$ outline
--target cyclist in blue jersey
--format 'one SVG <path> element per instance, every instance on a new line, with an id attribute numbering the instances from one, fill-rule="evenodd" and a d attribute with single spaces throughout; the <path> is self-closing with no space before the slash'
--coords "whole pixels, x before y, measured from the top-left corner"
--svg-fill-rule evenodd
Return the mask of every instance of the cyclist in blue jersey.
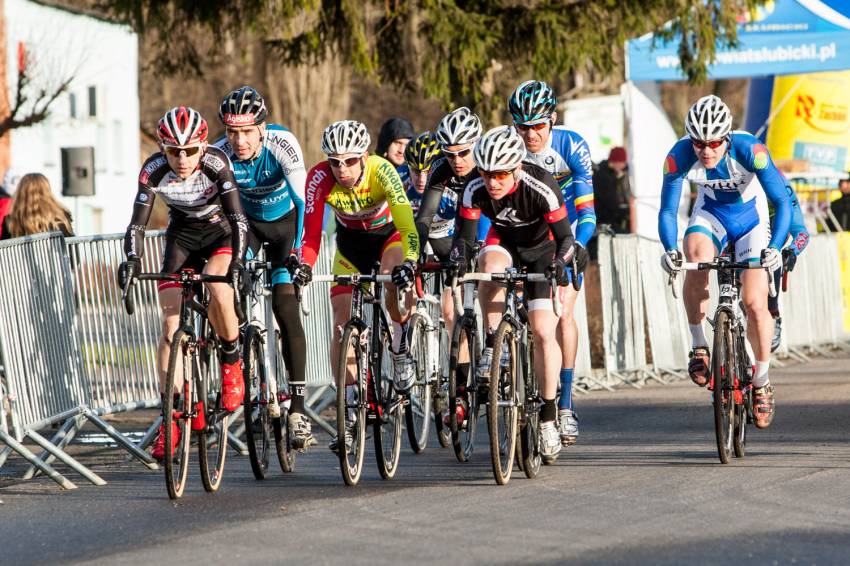
<path id="1" fill-rule="evenodd" d="M 791 201 L 792 213 L 788 236 L 782 251 L 783 260 L 782 267 L 774 272 L 774 279 L 775 287 L 779 289 L 783 273 L 792 271 L 796 263 L 797 258 L 807 246 L 809 239 L 809 232 L 805 225 L 801 206 L 798 198 L 792 187 L 786 186 Z M 768 297 L 768 309 L 774 321 L 774 333 L 771 345 L 771 353 L 780 347 L 781 339 L 782 320 L 779 308 L 779 296 L 777 292 L 776 296 Z M 770 215 L 773 219 L 775 210 L 770 206 Z"/>
<path id="2" fill-rule="evenodd" d="M 696 202 L 684 238 L 685 255 L 690 262 L 711 261 L 729 242 L 734 243 L 735 260 L 759 263 L 772 274 L 782 266 L 781 249 L 788 235 L 792 209 L 784 177 L 774 164 L 767 150 L 756 137 L 745 131 L 731 131 L 732 117 L 727 106 L 717 96 L 709 95 L 698 100 L 689 110 L 685 123 L 686 135 L 673 146 L 665 160 L 659 219 L 659 235 L 665 251 L 661 259 L 662 267 L 669 272 L 677 271 L 683 257 L 678 248 L 678 212 L 683 182 L 688 181 L 697 188 Z M 755 424 L 761 429 L 770 425 L 775 410 L 774 391 L 768 376 L 773 322 L 767 307 L 768 281 L 762 270 L 745 270 L 742 274 L 742 291 L 747 318 L 747 335 L 756 359 L 753 379 Z M 689 374 L 697 385 L 704 386 L 708 382 L 710 353 L 702 325 L 709 299 L 707 271 L 688 271 L 684 284 L 684 300 L 694 347 L 690 353 Z M 776 210 L 772 224 L 768 215 L 768 200 Z"/>
<path id="3" fill-rule="evenodd" d="M 580 135 L 561 126 L 555 126 L 557 118 L 557 98 L 552 88 L 546 82 L 530 80 L 520 84 L 508 100 L 508 107 L 517 131 L 523 139 L 527 150 L 526 159 L 551 173 L 560 187 L 575 238 L 575 255 L 578 273 L 583 273 L 589 258 L 586 245 L 595 232 L 596 222 L 592 181 L 592 165 L 589 147 Z M 572 398 L 572 386 L 575 361 L 578 348 L 578 330 L 574 317 L 574 309 L 578 294 L 571 285 L 560 289 L 563 313 L 558 323 L 558 339 L 561 346 L 562 358 L 560 373 L 560 395 L 558 405 L 559 431 L 563 447 L 574 444 L 579 434 L 578 421 Z"/>
<path id="4" fill-rule="evenodd" d="M 303 449 L 314 443 L 310 423 L 305 414 L 304 403 L 306 353 L 306 340 L 293 283 L 303 285 L 311 279 L 310 267 L 300 262 L 300 249 L 303 232 L 306 170 L 300 145 L 292 133 L 279 125 L 267 123 L 267 108 L 261 94 L 248 85 L 228 93 L 221 104 L 218 116 L 225 126 L 226 136 L 215 143 L 231 160 L 242 203 L 250 223 L 249 245 L 253 256 L 258 253 L 262 243 L 267 243 L 267 260 L 272 262 L 273 308 L 281 333 L 281 346 L 285 365 L 289 372 L 292 397 L 288 424 L 294 448 Z"/>

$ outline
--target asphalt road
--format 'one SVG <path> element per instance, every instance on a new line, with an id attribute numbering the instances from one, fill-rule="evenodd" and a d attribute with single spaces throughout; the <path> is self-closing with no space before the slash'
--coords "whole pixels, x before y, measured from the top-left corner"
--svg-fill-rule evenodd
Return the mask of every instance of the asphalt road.
<path id="1" fill-rule="evenodd" d="M 578 397 L 582 438 L 533 481 L 516 472 L 508 487 L 497 487 L 492 479 L 486 445 L 481 443 L 469 464 L 458 464 L 450 451 L 433 445 L 418 457 L 406 450 L 395 480 L 381 481 L 371 459 L 359 487 L 344 487 L 335 457 L 322 446 L 299 458 L 296 473 L 284 475 L 275 469 L 265 482 L 254 480 L 246 459 L 231 457 L 220 493 L 205 494 L 196 474 L 181 501 L 169 502 L 161 474 L 126 461 L 120 452 L 76 446 L 77 453 L 110 483 L 96 488 L 68 472 L 81 489 L 64 493 L 47 479 L 15 483 L 6 474 L 0 478 L 0 564 L 57 563 L 126 564 L 152 563 L 189 564 L 232 562 L 312 564 L 547 564 L 551 563 L 662 564 L 725 564 L 741 561 L 764 564 L 845 564 L 850 562 L 850 362 L 825 359 L 772 371 L 779 409 L 772 428 L 750 435 L 747 457 L 724 467 L 717 459 L 708 393 L 687 382 Z M 15 470 L 15 461 L 0 471 Z"/>

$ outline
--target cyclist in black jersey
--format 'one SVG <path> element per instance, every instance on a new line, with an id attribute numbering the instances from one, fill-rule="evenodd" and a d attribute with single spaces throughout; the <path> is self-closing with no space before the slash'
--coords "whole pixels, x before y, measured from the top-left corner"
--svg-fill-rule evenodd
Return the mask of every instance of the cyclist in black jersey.
<path id="1" fill-rule="evenodd" d="M 119 279 L 126 282 L 140 273 L 144 235 L 155 198 L 159 195 L 168 204 L 169 216 L 161 273 L 174 273 L 183 268 L 193 268 L 211 275 L 239 275 L 246 248 L 247 219 L 243 211 L 228 157 L 221 150 L 207 146 L 208 124 L 197 111 L 188 107 L 175 107 L 164 115 L 158 125 L 159 151 L 146 160 L 140 172 L 132 217 L 124 239 L 125 262 L 121 264 Z M 210 299 L 208 316 L 222 344 L 222 405 L 231 412 L 241 405 L 244 389 L 240 357 L 238 321 L 233 305 L 233 289 L 225 283 L 208 284 Z M 171 338 L 178 327 L 181 299 L 180 282 L 163 282 L 158 286 L 163 325 L 158 351 L 161 395 L 174 393 L 164 391 Z M 161 427 L 151 453 L 158 460 L 164 457 L 164 427 Z M 175 422 L 172 440 L 175 447 L 179 442 L 179 431 Z"/>
<path id="2" fill-rule="evenodd" d="M 574 254 L 574 241 L 562 195 L 557 183 L 547 170 L 523 161 L 526 152 L 522 137 L 510 126 L 501 126 L 488 131 L 475 145 L 474 158 L 481 176 L 471 181 L 464 189 L 451 255 L 461 271 L 465 269 L 480 215 L 488 217 L 492 224 L 484 246 L 479 253 L 479 270 L 486 273 L 502 272 L 509 267 L 524 268 L 533 273 L 549 272 L 556 276 L 559 285 L 565 286 L 569 281 L 568 269 Z M 534 335 L 534 369 L 540 379 L 544 404 L 541 410 L 541 447 L 544 458 L 555 458 L 560 451 L 561 442 L 556 423 L 557 414 L 556 397 L 561 359 L 561 352 L 556 335 L 557 321 L 552 311 L 552 298 L 548 283 L 529 283 L 524 287 L 528 302 L 529 322 Z M 502 354 L 492 352 L 493 333 L 500 320 L 505 290 L 497 284 L 481 282 L 479 291 L 486 332 L 485 346 L 477 372 L 479 381 L 487 384 L 493 356 Z"/>

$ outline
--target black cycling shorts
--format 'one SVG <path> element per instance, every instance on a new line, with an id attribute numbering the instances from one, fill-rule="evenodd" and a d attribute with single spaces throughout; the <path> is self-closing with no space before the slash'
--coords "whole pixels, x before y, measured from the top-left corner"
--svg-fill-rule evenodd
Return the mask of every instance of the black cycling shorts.
<path id="1" fill-rule="evenodd" d="M 225 221 L 212 224 L 208 221 L 194 222 L 171 222 L 166 229 L 164 248 L 160 273 L 175 273 L 185 268 L 193 269 L 197 272 L 202 272 L 207 260 L 213 256 L 223 254 L 232 255 L 230 225 Z M 161 282 L 158 286 L 159 291 L 165 288 L 181 286 L 176 282 Z"/>
<path id="2" fill-rule="evenodd" d="M 556 248 L 555 240 L 547 240 L 529 248 L 514 246 L 503 241 L 499 242 L 488 240 L 485 246 L 480 253 L 490 253 L 502 250 L 510 255 L 513 267 L 519 269 L 524 268 L 529 273 L 545 273 L 547 268 L 552 264 Z M 528 301 L 536 299 L 551 299 L 550 282 L 541 281 L 539 282 L 525 282 L 525 286 Z"/>
<path id="3" fill-rule="evenodd" d="M 297 225 L 297 211 L 293 210 L 284 216 L 276 220 L 268 222 L 250 218 L 249 223 L 248 246 L 252 257 L 256 257 L 263 243 L 266 243 L 266 261 L 271 261 L 273 270 L 272 277 L 273 284 L 291 283 L 291 275 L 285 265 L 295 244 Z"/>

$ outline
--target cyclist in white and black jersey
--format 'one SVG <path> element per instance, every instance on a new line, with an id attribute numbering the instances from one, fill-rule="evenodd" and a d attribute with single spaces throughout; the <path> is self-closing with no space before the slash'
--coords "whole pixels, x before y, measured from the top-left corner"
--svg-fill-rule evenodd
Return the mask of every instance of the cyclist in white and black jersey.
<path id="1" fill-rule="evenodd" d="M 569 269 L 575 252 L 574 240 L 560 188 L 550 172 L 524 161 L 526 150 L 522 139 L 512 127 L 502 126 L 489 131 L 476 143 L 474 157 L 481 176 L 468 184 L 463 193 L 457 230 L 451 254 L 462 272 L 467 264 L 478 221 L 483 214 L 493 223 L 479 255 L 478 271 L 488 273 L 502 272 L 509 267 L 524 268 L 533 273 L 553 273 L 561 286 L 569 283 Z M 557 413 L 556 398 L 562 353 L 556 335 L 557 320 L 553 313 L 551 292 L 548 283 L 535 282 L 525 285 L 530 327 L 534 335 L 534 370 L 540 378 L 543 405 L 541 409 L 541 452 L 546 459 L 554 459 L 561 450 L 561 440 L 556 424 Z M 502 315 L 501 308 L 504 303 L 504 288 L 494 283 L 480 283 L 479 296 L 485 317 L 485 346 L 477 371 L 479 382 L 489 383 L 493 351 L 493 335 Z"/>
<path id="2" fill-rule="evenodd" d="M 192 108 L 176 107 L 165 114 L 158 124 L 159 151 L 146 160 L 141 169 L 131 222 L 125 235 L 124 248 L 127 259 L 121 266 L 120 279 L 126 281 L 140 274 L 145 229 L 156 197 L 160 196 L 168 205 L 169 217 L 161 273 L 173 273 L 188 267 L 213 275 L 234 275 L 240 273 L 246 248 L 247 219 L 243 211 L 229 159 L 222 151 L 207 145 L 208 127 L 202 116 Z M 240 358 L 238 321 L 233 305 L 233 290 L 228 284 L 208 284 L 210 294 L 209 319 L 222 344 L 222 404 L 226 410 L 234 411 L 242 402 L 244 388 Z M 158 348 L 158 360 L 161 394 L 175 394 L 164 390 L 171 339 L 178 326 L 181 297 L 180 283 L 163 281 L 158 287 L 163 319 L 163 329 Z M 164 457 L 164 427 L 161 427 L 152 449 L 152 455 L 159 459 Z M 179 442 L 179 431 L 175 422 L 171 438 L 175 447 Z"/>

